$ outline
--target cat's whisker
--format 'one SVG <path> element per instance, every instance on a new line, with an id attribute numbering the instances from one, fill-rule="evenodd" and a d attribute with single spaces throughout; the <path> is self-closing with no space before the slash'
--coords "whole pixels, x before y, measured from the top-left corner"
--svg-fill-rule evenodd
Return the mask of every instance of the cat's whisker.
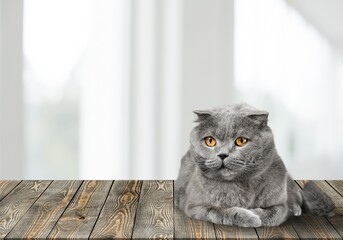
<path id="1" fill-rule="evenodd" d="M 205 165 L 210 168 L 213 169 L 218 169 L 224 164 L 220 161 L 222 160 L 214 159 L 208 159 L 205 161 Z"/>

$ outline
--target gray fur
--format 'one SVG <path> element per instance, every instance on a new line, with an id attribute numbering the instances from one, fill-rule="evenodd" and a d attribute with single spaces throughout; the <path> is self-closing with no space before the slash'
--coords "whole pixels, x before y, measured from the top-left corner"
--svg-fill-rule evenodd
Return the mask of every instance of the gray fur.
<path id="1" fill-rule="evenodd" d="M 305 188 L 305 192 L 300 191 L 288 174 L 284 165 L 275 148 L 272 131 L 267 124 L 268 118 L 268 112 L 258 110 L 246 104 L 238 104 L 202 111 L 195 111 L 198 117 L 197 122 L 199 123 L 192 131 L 190 137 L 190 148 L 182 159 L 178 178 L 175 183 L 175 199 L 177 206 L 192 218 L 209 221 L 214 223 L 240 226 L 245 227 L 276 226 L 282 223 L 290 216 L 297 216 L 301 214 L 303 201 L 310 201 L 304 208 L 311 212 L 322 215 L 331 215 L 333 204 L 330 198 L 311 185 Z M 214 136 L 217 141 L 216 147 L 207 147 L 203 141 L 206 136 Z M 250 140 L 244 147 L 236 147 L 234 142 L 237 137 L 244 137 Z M 228 157 L 222 160 L 218 155 L 227 153 Z M 315 197 L 321 201 L 316 209 L 315 205 L 319 203 L 311 200 Z"/>
<path id="2" fill-rule="evenodd" d="M 314 182 L 310 181 L 305 184 L 305 185 L 303 189 L 303 196 L 305 200 L 304 203 L 304 208 L 305 212 L 309 212 L 316 215 L 321 216 L 330 216 L 328 217 L 334 216 L 334 204 L 329 196 L 323 192 L 316 186 Z"/>

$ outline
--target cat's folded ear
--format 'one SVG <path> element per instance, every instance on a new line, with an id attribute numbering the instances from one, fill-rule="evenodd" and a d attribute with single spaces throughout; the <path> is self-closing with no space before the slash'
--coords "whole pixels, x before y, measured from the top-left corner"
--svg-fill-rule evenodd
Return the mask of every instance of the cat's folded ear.
<path id="1" fill-rule="evenodd" d="M 197 116 L 199 118 L 194 121 L 196 122 L 200 122 L 206 120 L 210 117 L 212 116 L 212 112 L 208 110 L 195 110 L 193 111 Z"/>
<path id="2" fill-rule="evenodd" d="M 247 117 L 262 125 L 267 125 L 269 113 L 266 111 L 264 111 L 258 110 L 253 112 L 247 113 Z"/>

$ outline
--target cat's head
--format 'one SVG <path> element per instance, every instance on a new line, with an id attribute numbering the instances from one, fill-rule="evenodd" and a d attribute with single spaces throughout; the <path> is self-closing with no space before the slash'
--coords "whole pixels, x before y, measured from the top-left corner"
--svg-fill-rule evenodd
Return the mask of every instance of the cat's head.
<path id="1" fill-rule="evenodd" d="M 267 124 L 268 118 L 268 112 L 259 110 L 252 107 L 247 104 L 237 104 L 228 106 L 199 111 L 194 111 L 198 118 L 196 121 L 199 123 L 191 133 L 191 153 L 201 171 L 202 174 L 210 178 L 221 180 L 246 179 L 257 175 L 264 171 L 271 163 L 273 160 L 272 156 L 275 152 L 273 137 L 272 132 Z"/>

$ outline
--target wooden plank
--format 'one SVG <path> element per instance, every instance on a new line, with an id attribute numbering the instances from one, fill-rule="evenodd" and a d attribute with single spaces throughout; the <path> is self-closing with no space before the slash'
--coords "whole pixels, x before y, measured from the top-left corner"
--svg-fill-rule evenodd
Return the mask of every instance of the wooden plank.
<path id="1" fill-rule="evenodd" d="M 335 229 L 343 239 L 343 215 L 336 215 L 328 219 L 331 224 L 332 224 Z"/>
<path id="2" fill-rule="evenodd" d="M 329 180 L 328 183 L 335 191 L 330 190 L 327 188 L 326 190 L 327 194 L 331 197 L 335 204 L 335 210 L 336 216 L 334 217 L 338 217 L 343 216 L 343 181 L 341 180 Z M 343 226 L 343 223 L 340 225 Z"/>
<path id="3" fill-rule="evenodd" d="M 343 196 L 343 180 L 326 180 L 326 182 L 327 182 L 338 192 Z"/>
<path id="4" fill-rule="evenodd" d="M 17 224 L 11 231 L 6 238 L 46 238 L 61 215 L 67 206 L 82 182 L 83 181 L 53 181 L 47 189 L 39 198 L 35 203 L 21 219 Z"/>
<path id="5" fill-rule="evenodd" d="M 11 230 L 17 223 L 42 193 L 48 186 L 52 181 L 23 181 L 12 191 L 1 201 L 0 206 L 0 238 L 4 238 Z"/>
<path id="6" fill-rule="evenodd" d="M 62 215 L 48 237 L 50 239 L 68 239 L 72 238 L 85 239 L 89 237 L 91 232 L 105 201 L 113 181 L 84 181 L 77 193 L 73 199 L 70 204 Z"/>
<path id="7" fill-rule="evenodd" d="M 341 239 L 341 237 L 327 218 L 323 217 L 316 216 L 309 214 L 305 214 L 301 216 L 293 218 L 291 221 L 300 238 L 315 238 L 336 239 Z M 324 180 L 318 180 L 313 182 L 323 191 L 329 194 L 329 192 L 335 192 Z M 297 181 L 302 188 L 306 182 L 304 181 Z"/>
<path id="8" fill-rule="evenodd" d="M 17 180 L 19 181 L 2 180 L 0 182 L 0 201 L 9 194 L 9 192 L 13 190 L 21 181 Z"/>
<path id="9" fill-rule="evenodd" d="M 138 203 L 139 195 L 142 185 L 142 181 L 115 181 L 111 188 L 109 194 L 91 235 L 90 239 L 101 239 L 114 238 L 118 239 L 131 238 L 133 230 L 135 216 Z"/>
<path id="10" fill-rule="evenodd" d="M 295 217 L 290 220 L 293 226 L 300 238 L 323 239 L 341 239 L 340 235 L 337 232 L 330 223 L 325 217 L 321 217 L 315 216 L 308 214 L 304 214 L 304 215 L 297 217 Z"/>
<path id="11" fill-rule="evenodd" d="M 174 218 L 175 238 L 178 239 L 215 239 L 216 237 L 214 229 L 214 225 L 210 222 L 197 220 L 190 218 L 184 214 L 185 213 L 176 206 L 174 208 Z"/>
<path id="12" fill-rule="evenodd" d="M 341 199 L 335 192 L 326 190 L 328 194 L 333 200 L 336 206 L 335 211 L 336 215 L 333 217 L 329 218 L 330 223 L 334 226 L 336 230 L 340 235 L 343 238 L 343 190 L 343 181 L 341 180 L 330 180 L 328 181 L 327 181 L 330 186 L 335 189 L 335 191 L 339 193 L 341 195 Z"/>
<path id="13" fill-rule="evenodd" d="M 295 181 L 302 189 L 304 186 L 309 180 L 295 180 Z"/>
<path id="14" fill-rule="evenodd" d="M 136 220 L 133 233 L 132 238 L 136 239 L 147 238 L 157 238 L 172 239 L 173 237 L 173 181 L 144 181 L 142 187 L 137 210 L 136 216 Z"/>
<path id="15" fill-rule="evenodd" d="M 277 227 L 268 227 L 256 228 L 257 233 L 260 239 L 268 239 L 272 238 L 277 239 L 299 239 L 299 238 L 293 227 L 289 221 L 286 221 L 286 222 Z"/>
<path id="16" fill-rule="evenodd" d="M 214 226 L 215 228 L 215 232 L 217 239 L 258 239 L 257 233 L 256 232 L 254 228 L 244 228 L 233 226 L 219 225 L 215 224 Z"/>

